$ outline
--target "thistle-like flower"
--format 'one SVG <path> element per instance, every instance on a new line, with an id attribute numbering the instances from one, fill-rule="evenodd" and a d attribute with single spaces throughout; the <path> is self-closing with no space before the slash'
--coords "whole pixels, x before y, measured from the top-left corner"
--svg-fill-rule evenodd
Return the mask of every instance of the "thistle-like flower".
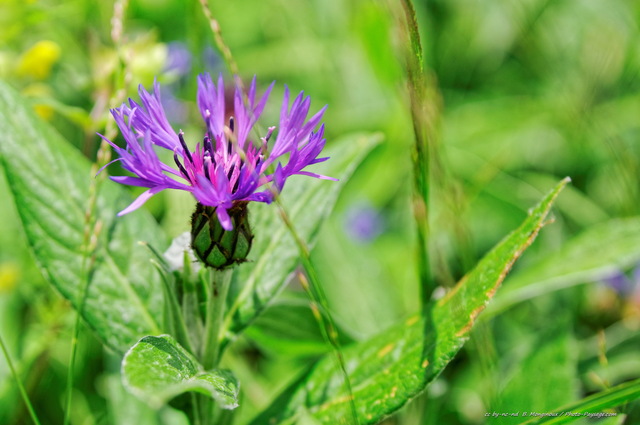
<path id="1" fill-rule="evenodd" d="M 272 88 L 273 82 L 260 99 L 256 101 L 256 79 L 254 78 L 246 95 L 236 85 L 232 114 L 225 110 L 225 93 L 223 80 L 221 75 L 216 86 L 208 74 L 198 76 L 197 103 L 206 127 L 202 141 L 191 150 L 183 131 L 176 133 L 169 123 L 161 104 L 159 84 L 155 83 L 153 93 L 147 92 L 141 85 L 139 89 L 141 105 L 133 100 L 111 111 L 126 143 L 126 148 L 121 148 L 101 135 L 117 152 L 122 167 L 136 176 L 116 176 L 110 178 L 118 183 L 149 188 L 118 215 L 126 214 L 140 207 L 153 195 L 165 189 L 176 189 L 191 192 L 199 204 L 198 208 L 209 220 L 212 235 L 214 226 L 220 225 L 220 238 L 238 223 L 242 223 L 249 244 L 244 253 L 223 252 L 230 249 L 215 242 L 213 248 L 209 244 L 199 257 L 210 257 L 217 247 L 230 262 L 243 261 L 251 244 L 251 235 L 244 217 L 233 217 L 228 213 L 238 211 L 246 215 L 246 204 L 250 201 L 270 203 L 282 189 L 287 179 L 296 174 L 331 180 L 335 179 L 307 171 L 307 166 L 325 161 L 329 157 L 319 157 L 326 141 L 324 137 L 324 124 L 318 127 L 327 106 L 307 120 L 311 99 L 302 92 L 290 103 L 290 94 L 286 86 L 278 127 L 271 126 L 258 138 L 251 136 L 257 132 L 255 125 L 264 108 Z M 173 151 L 174 165 L 169 165 L 160 161 L 155 148 Z M 192 243 L 195 249 L 197 235 L 192 231 Z M 194 213 L 193 223 L 195 231 L 196 218 Z M 219 261 L 212 265 L 218 267 Z"/>

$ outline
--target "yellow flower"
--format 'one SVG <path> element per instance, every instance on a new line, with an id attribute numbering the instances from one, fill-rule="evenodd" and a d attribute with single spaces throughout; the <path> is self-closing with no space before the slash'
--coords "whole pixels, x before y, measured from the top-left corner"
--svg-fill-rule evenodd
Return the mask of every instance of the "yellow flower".
<path id="1" fill-rule="evenodd" d="M 54 109 L 50 105 L 40 104 L 35 104 L 33 107 L 37 115 L 44 119 L 48 121 L 52 119 L 54 114 Z"/>
<path id="2" fill-rule="evenodd" d="M 19 269 L 14 263 L 8 262 L 0 264 L 0 293 L 4 292 L 8 292 L 12 291 L 16 284 L 19 276 Z"/>
<path id="3" fill-rule="evenodd" d="M 61 53 L 61 47 L 56 43 L 49 40 L 41 40 L 34 45 L 28 50 L 24 52 L 18 63 L 17 71 L 18 75 L 30 77 L 37 79 L 45 79 L 50 75 L 52 67 L 59 60 Z"/>

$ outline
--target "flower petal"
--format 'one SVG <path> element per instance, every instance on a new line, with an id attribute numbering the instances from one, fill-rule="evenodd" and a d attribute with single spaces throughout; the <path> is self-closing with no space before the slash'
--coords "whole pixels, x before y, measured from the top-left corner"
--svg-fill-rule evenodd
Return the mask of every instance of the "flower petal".
<path id="1" fill-rule="evenodd" d="M 110 176 L 109 178 L 113 181 L 118 183 L 127 185 L 131 186 L 144 187 L 150 188 L 157 186 L 153 182 L 149 182 L 148 180 L 136 177 L 126 176 Z"/>
<path id="2" fill-rule="evenodd" d="M 165 189 L 165 187 L 160 186 L 156 186 L 144 192 L 126 208 L 118 213 L 117 215 L 120 216 L 127 214 L 139 208 L 149 199 L 154 195 Z"/>
<path id="3" fill-rule="evenodd" d="M 309 176 L 324 180 L 339 181 L 339 179 L 319 174 L 305 171 L 301 171 L 294 174 Z"/>
<path id="4" fill-rule="evenodd" d="M 227 211 L 224 207 L 220 206 L 216 207 L 216 212 L 221 225 L 225 230 L 229 231 L 233 230 L 233 227 L 232 222 L 229 215 Z"/>

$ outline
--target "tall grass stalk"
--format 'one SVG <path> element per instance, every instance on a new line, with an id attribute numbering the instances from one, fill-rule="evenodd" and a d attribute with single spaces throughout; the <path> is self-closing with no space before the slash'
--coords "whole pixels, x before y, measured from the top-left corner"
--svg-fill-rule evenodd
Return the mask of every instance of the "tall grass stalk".
<path id="1" fill-rule="evenodd" d="M 10 370 L 12 375 L 13 376 L 22 398 L 26 406 L 33 421 L 36 425 L 40 425 L 40 422 L 31 403 L 27 393 L 22 383 L 19 378 L 2 337 L 0 335 L 0 346 Z"/>
<path id="2" fill-rule="evenodd" d="M 69 425 L 72 406 L 72 400 L 73 380 L 81 318 L 92 275 L 92 271 L 95 264 L 98 239 L 102 229 L 102 221 L 95 219 L 97 196 L 100 185 L 106 177 L 106 173 L 95 176 L 99 169 L 110 161 L 111 155 L 111 150 L 108 143 L 103 139 L 98 150 L 96 160 L 91 169 L 91 182 L 85 215 L 83 249 L 83 269 L 85 280 L 80 293 L 79 304 L 76 311 L 76 318 L 72 332 L 71 349 L 68 371 L 66 389 L 67 401 L 64 416 L 64 425 Z M 115 86 L 119 87 L 112 95 L 109 104 L 115 106 L 118 99 L 125 96 L 127 84 L 130 79 L 130 74 L 127 69 L 127 61 L 121 47 L 124 28 L 124 16 L 130 0 L 117 0 L 114 4 L 113 15 L 111 21 L 112 28 L 111 33 L 112 40 L 118 51 L 122 64 L 122 72 L 115 75 Z M 105 132 L 106 138 L 113 139 L 116 133 L 115 123 L 109 119 L 106 126 Z"/>
<path id="3" fill-rule="evenodd" d="M 405 16 L 404 41 L 406 45 L 405 58 L 410 105 L 415 141 L 414 148 L 412 153 L 414 193 L 412 201 L 414 216 L 417 225 L 419 274 L 421 285 L 423 306 L 429 302 L 435 285 L 432 276 L 429 251 L 429 235 L 430 231 L 429 220 L 430 194 L 431 190 L 430 183 L 431 158 L 436 138 L 435 121 L 437 113 L 434 103 L 430 101 L 428 82 L 425 74 L 423 53 L 415 10 L 411 0 L 403 0 L 402 4 Z"/>
<path id="4" fill-rule="evenodd" d="M 342 373 L 349 398 L 351 411 L 353 418 L 353 423 L 359 424 L 355 402 L 351 384 L 338 338 L 337 328 L 329 309 L 328 301 L 311 260 L 310 255 L 310 251 L 306 243 L 297 232 L 293 224 L 280 201 L 277 197 L 275 202 L 278 208 L 280 216 L 289 231 L 293 237 L 298 247 L 301 259 L 306 275 L 302 273 L 297 273 L 300 282 L 312 301 L 311 307 L 314 317 L 318 323 L 324 338 L 331 347 Z"/>

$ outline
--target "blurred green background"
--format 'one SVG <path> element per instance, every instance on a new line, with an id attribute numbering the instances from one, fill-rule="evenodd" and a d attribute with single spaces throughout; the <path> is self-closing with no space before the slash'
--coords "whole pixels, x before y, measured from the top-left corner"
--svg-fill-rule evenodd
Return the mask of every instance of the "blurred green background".
<path id="1" fill-rule="evenodd" d="M 640 124 L 640 3 L 633 0 L 431 0 L 415 2 L 427 65 L 437 87 L 439 165 L 433 174 L 431 251 L 435 279 L 444 289 L 453 285 L 490 248 L 524 219 L 528 209 L 558 180 L 569 175 L 573 182 L 558 200 L 554 224 L 546 228 L 516 268 L 520 270 L 553 253 L 577 234 L 613 219 L 639 216 Z M 381 132 L 385 139 L 350 180 L 312 255 L 345 341 L 365 339 L 419 309 L 414 227 L 410 201 L 413 132 L 401 52 L 402 10 L 395 1 L 256 0 L 237 2 L 209 2 L 244 79 L 256 76 L 263 89 L 273 80 L 278 81 L 262 123 L 276 120 L 283 84 L 312 96 L 314 110 L 329 105 L 325 118 L 328 143 L 347 132 Z M 174 128 L 199 130 L 195 100 L 196 74 L 226 72 L 198 0 L 132 0 L 125 9 L 122 34 L 114 44 L 112 29 L 113 3 L 87 0 L 51 1 L 0 1 L 0 75 L 32 102 L 34 109 L 89 158 L 94 159 L 108 116 L 109 101 L 124 79 L 127 96 L 135 96 L 137 83 L 149 88 L 155 77 L 163 86 L 163 100 Z M 547 411 L 592 392 L 640 375 L 640 274 L 633 269 L 640 256 L 637 251 L 615 267 L 588 276 L 572 288 L 542 294 L 479 323 L 465 349 L 426 393 L 385 424 L 481 424 L 489 411 Z M 31 257 L 4 177 L 0 173 L 0 221 L 0 331 L 43 423 L 61 423 L 73 316 L 70 306 L 45 282 Z M 248 333 L 232 347 L 225 360 L 242 381 L 242 403 L 235 423 L 244 423 L 265 407 L 301 371 L 328 349 L 315 325 L 293 327 L 292 320 L 309 316 L 308 301 L 294 283 Z M 83 330 L 75 379 L 73 424 L 180 423 L 181 416 L 168 408 L 156 414 L 129 398 L 119 384 L 119 360 L 104 350 L 87 329 Z M 193 201 L 182 193 L 164 193 L 146 204 L 172 237 L 186 231 Z M 0 424 L 30 423 L 4 360 L 0 357 Z M 595 244 L 589 252 L 592 257 L 611 248 Z M 639 421 L 637 408 L 626 421 Z"/>

